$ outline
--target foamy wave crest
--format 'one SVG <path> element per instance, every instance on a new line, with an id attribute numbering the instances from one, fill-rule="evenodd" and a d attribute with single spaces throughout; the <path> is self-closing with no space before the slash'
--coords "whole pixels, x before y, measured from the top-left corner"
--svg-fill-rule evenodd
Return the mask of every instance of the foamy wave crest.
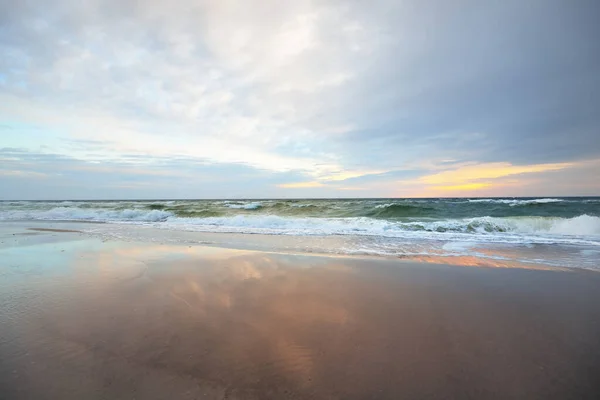
<path id="1" fill-rule="evenodd" d="M 384 204 L 379 204 L 374 207 L 377 209 L 386 208 L 391 207 L 395 205 L 394 203 L 388 203 Z"/>
<path id="2" fill-rule="evenodd" d="M 587 215 L 582 215 L 577 217 L 568 219 L 560 219 L 553 222 L 548 232 L 550 233 L 566 235 L 600 235 L 600 217 L 596 217 Z"/>
<path id="3" fill-rule="evenodd" d="M 226 203 L 227 207 L 233 209 L 239 209 L 252 210 L 257 209 L 262 207 L 262 203 L 258 202 L 252 202 L 250 203 L 245 203 L 241 204 L 233 203 Z"/>
<path id="4" fill-rule="evenodd" d="M 391 229 L 393 224 L 386 221 L 380 221 L 364 217 L 352 218 L 298 218 L 269 215 L 256 216 L 252 215 L 239 215 L 230 217 L 219 217 L 175 219 L 169 220 L 169 227 L 186 227 L 194 230 L 224 232 L 275 234 L 298 235 L 312 235 L 353 234 L 375 235 L 384 233 L 386 229 Z"/>
<path id="5" fill-rule="evenodd" d="M 469 199 L 468 202 L 473 203 L 485 203 L 506 204 L 512 206 L 518 206 L 534 204 L 542 204 L 563 202 L 565 200 L 553 198 L 542 198 L 540 199 L 521 200 L 517 199 Z"/>
<path id="6" fill-rule="evenodd" d="M 3 212 L 0 216 L 0 220 L 19 220 L 23 219 L 44 220 L 61 220 L 84 221 L 113 222 L 126 222 L 130 221 L 147 222 L 155 222 L 164 221 L 173 216 L 171 212 L 156 210 L 127 209 L 121 210 L 101 210 L 59 207 L 50 210 L 42 211 L 21 211 Z"/>
<path id="7" fill-rule="evenodd" d="M 445 232 L 486 233 L 517 233 L 540 234 L 562 235 L 573 236 L 593 236 L 600 235 L 600 217 L 584 215 L 572 218 L 546 217 L 506 217 L 502 218 L 486 217 L 452 220 L 434 221 L 426 223 L 420 222 L 414 222 L 402 224 L 408 227 L 418 230 Z"/>
<path id="8" fill-rule="evenodd" d="M 270 215 L 256 216 L 239 215 L 231 217 L 188 218 L 171 218 L 163 225 L 167 228 L 209 232 L 247 233 L 281 235 L 357 235 L 421 239 L 456 240 L 515 243 L 572 243 L 600 245 L 600 218 L 586 215 L 568 219 L 547 217 L 518 217 L 498 218 L 488 217 L 422 222 L 395 222 L 364 217 L 350 218 L 295 218 Z"/>

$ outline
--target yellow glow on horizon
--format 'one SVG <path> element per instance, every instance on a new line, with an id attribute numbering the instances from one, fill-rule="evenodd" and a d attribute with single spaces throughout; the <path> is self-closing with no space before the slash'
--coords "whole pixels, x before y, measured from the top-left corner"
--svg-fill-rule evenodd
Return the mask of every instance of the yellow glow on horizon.
<path id="1" fill-rule="evenodd" d="M 519 166 L 515 166 L 506 162 L 479 164 L 461 167 L 455 170 L 445 171 L 431 175 L 425 176 L 418 179 L 421 184 L 432 185 L 455 186 L 472 184 L 476 181 L 487 179 L 494 179 L 512 175 L 553 171 L 570 167 L 574 164 L 568 163 L 542 164 Z"/>
<path id="2" fill-rule="evenodd" d="M 436 186 L 432 189 L 443 191 L 450 191 L 477 190 L 490 187 L 493 184 L 489 183 L 471 183 L 469 184 L 456 185 L 442 186 Z"/>
<path id="3" fill-rule="evenodd" d="M 342 181 L 353 178 L 356 178 L 368 175 L 377 174 L 388 172 L 387 170 L 366 170 L 364 171 L 346 171 L 325 176 L 319 178 L 320 180 L 325 181 Z"/>
<path id="4" fill-rule="evenodd" d="M 492 193 L 499 196 L 498 190 L 509 187 L 517 188 L 526 184 L 527 180 L 520 175 L 557 171 L 577 166 L 577 163 L 557 163 L 522 165 L 514 165 L 508 162 L 498 162 L 494 163 L 485 163 L 457 166 L 453 169 L 434 173 L 410 180 L 395 182 L 402 190 L 397 196 L 426 197 L 479 195 Z M 322 176 L 312 181 L 279 184 L 278 187 L 289 189 L 316 188 L 329 186 L 337 190 L 368 190 L 369 186 L 364 187 L 350 186 L 339 187 L 339 183 L 347 179 L 386 171 L 343 171 L 326 176 Z"/>
<path id="5" fill-rule="evenodd" d="M 309 181 L 308 182 L 288 183 L 276 185 L 279 187 L 282 188 L 310 188 L 321 187 L 325 186 L 323 183 L 315 181 Z"/>
<path id="6" fill-rule="evenodd" d="M 519 175 L 555 171 L 573 167 L 579 164 L 571 163 L 537 164 L 517 166 L 507 162 L 498 162 L 496 163 L 486 163 L 461 166 L 454 169 L 423 176 L 413 180 L 401 181 L 396 183 L 405 189 L 402 194 L 417 197 L 457 196 L 478 195 L 501 195 L 498 189 L 523 186 L 527 182 Z"/>

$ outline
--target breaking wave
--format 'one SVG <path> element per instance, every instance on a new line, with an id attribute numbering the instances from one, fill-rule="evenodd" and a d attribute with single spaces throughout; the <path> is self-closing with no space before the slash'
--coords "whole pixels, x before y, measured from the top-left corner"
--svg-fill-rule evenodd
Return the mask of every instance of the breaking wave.
<path id="1" fill-rule="evenodd" d="M 344 254 L 367 254 L 400 256 L 463 255 L 481 257 L 505 257 L 512 260 L 552 265 L 597 268 L 600 251 L 600 198 L 570 198 L 405 199 L 306 199 L 216 200 L 62 201 L 0 201 L 0 221 L 30 220 L 99 222 L 105 224 L 79 227 L 82 231 L 117 237 L 145 238 L 149 236 L 161 242 L 167 241 L 197 243 L 197 235 L 189 232 L 206 232 L 281 235 L 273 240 L 258 236 L 210 235 L 216 243 L 236 243 L 241 240 L 256 242 L 257 247 L 287 251 L 330 252 Z M 146 226 L 164 230 L 142 229 Z"/>
<path id="2" fill-rule="evenodd" d="M 12 211 L 0 213 L 0 220 L 24 220 L 28 219 L 37 220 L 55 220 L 78 221 L 113 222 L 155 222 L 164 221 L 173 216 L 173 213 L 157 209 L 148 210 L 142 209 L 102 210 L 75 208 L 59 207 L 48 210 L 40 211 Z"/>
<path id="3" fill-rule="evenodd" d="M 181 231 L 256 233 L 278 235 L 367 237 L 371 239 L 384 238 L 399 238 L 403 240 L 391 240 L 398 246 L 404 239 L 510 243 L 572 243 L 600 245 L 600 198 L 482 198 L 478 199 L 344 199 L 179 200 L 125 201 L 60 201 L 50 202 L 20 201 L 0 202 L 0 220 L 19 220 L 82 221 L 145 225 Z"/>
<path id="4" fill-rule="evenodd" d="M 256 233 L 278 235 L 353 235 L 450 240 L 454 239 L 491 242 L 564 243 L 580 243 L 600 245 L 600 217 L 585 214 L 570 218 L 558 217 L 534 217 L 530 216 L 514 217 L 482 217 L 432 220 L 425 218 L 414 220 L 404 220 L 384 219 L 379 214 L 368 217 L 320 218 L 256 214 L 241 214 L 230 216 L 216 216 L 209 210 L 177 213 L 160 209 L 133 209 L 109 210 L 66 207 L 57 207 L 49 210 L 30 211 L 18 210 L 0 212 L 0 220 L 62 220 L 119 223 L 149 224 L 170 229 L 212 232 Z M 400 212 L 415 212 L 412 207 L 385 204 L 374 210 Z M 249 211 L 260 207 L 260 203 L 241 203 L 228 205 L 247 207 Z"/>
<path id="5" fill-rule="evenodd" d="M 238 209 L 253 210 L 261 208 L 263 206 L 262 203 L 258 202 L 242 203 L 235 203 L 227 202 L 225 203 L 228 208 L 234 209 Z"/>
<path id="6" fill-rule="evenodd" d="M 549 198 L 542 198 L 540 199 L 529 199 L 525 200 L 521 199 L 469 199 L 468 202 L 473 203 L 482 203 L 505 204 L 511 206 L 522 206 L 527 205 L 538 204 L 559 203 L 564 201 L 563 199 Z"/>
<path id="7" fill-rule="evenodd" d="M 373 209 L 366 213 L 367 216 L 379 218 L 389 218 L 410 217 L 414 217 L 432 215 L 434 210 L 432 207 L 421 205 L 394 203 L 388 203 L 386 204 L 382 204 L 376 205 Z"/>
<path id="8" fill-rule="evenodd" d="M 440 240 L 446 233 L 458 233 L 473 236 L 488 236 L 496 234 L 496 238 L 501 239 L 497 234 L 521 234 L 584 237 L 585 236 L 599 236 L 596 241 L 600 245 L 600 217 L 584 215 L 573 218 L 539 217 L 513 217 L 503 218 L 485 217 L 454 220 L 402 222 L 388 221 L 366 217 L 348 218 L 295 218 L 275 216 L 253 216 L 239 215 L 232 217 L 221 217 L 190 219 L 171 219 L 167 220 L 169 227 L 178 227 L 204 231 L 250 233 L 294 235 L 361 235 L 395 237 L 417 236 L 421 233 L 435 233 Z"/>

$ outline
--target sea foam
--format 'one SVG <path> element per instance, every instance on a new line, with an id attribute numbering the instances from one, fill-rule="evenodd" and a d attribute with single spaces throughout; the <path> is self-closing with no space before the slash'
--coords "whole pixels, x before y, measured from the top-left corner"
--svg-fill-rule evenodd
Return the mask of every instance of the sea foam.
<path id="1" fill-rule="evenodd" d="M 557 203 L 565 201 L 561 199 L 551 198 L 541 198 L 539 199 L 529 199 L 525 200 L 521 199 L 469 199 L 468 202 L 473 203 L 487 203 L 506 204 L 512 206 L 519 206 L 535 204 L 540 204 Z"/>
<path id="2" fill-rule="evenodd" d="M 61 220 L 84 221 L 113 222 L 153 222 L 164 221 L 168 218 L 174 215 L 170 212 L 159 210 L 128 209 L 120 210 L 107 210 L 87 209 L 63 207 L 59 207 L 48 210 L 32 211 L 5 211 L 0 214 L 0 220 L 21 220 L 25 219 L 42 220 Z"/>
<path id="3" fill-rule="evenodd" d="M 252 202 L 248 203 L 244 203 L 240 204 L 234 203 L 226 203 L 227 207 L 233 209 L 237 209 L 254 210 L 262 207 L 262 203 L 258 202 Z"/>

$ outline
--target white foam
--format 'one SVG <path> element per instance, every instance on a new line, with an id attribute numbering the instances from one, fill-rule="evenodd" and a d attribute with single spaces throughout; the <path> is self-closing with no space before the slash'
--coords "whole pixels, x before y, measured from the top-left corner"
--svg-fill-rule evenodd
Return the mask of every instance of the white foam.
<path id="1" fill-rule="evenodd" d="M 465 232 L 488 233 L 513 233 L 546 234 L 569 236 L 600 236 L 600 217 L 584 215 L 572 218 L 550 217 L 484 217 L 450 220 L 434 221 L 425 223 L 421 222 L 413 222 L 403 224 L 409 226 L 421 227 L 427 231 L 448 231 Z"/>
<path id="2" fill-rule="evenodd" d="M 493 230 L 509 232 L 559 235 L 574 236 L 595 236 L 600 235 L 600 217 L 585 215 L 571 218 L 549 217 L 509 217 L 501 218 L 485 217 L 469 219 L 470 223 L 474 225 L 479 224 L 480 227 L 488 227 Z"/>
<path id="3" fill-rule="evenodd" d="M 279 235 L 356 235 L 424 239 L 509 243 L 563 243 L 600 245 L 600 218 L 586 215 L 570 219 L 542 217 L 520 217 L 498 218 L 488 217 L 422 222 L 396 222 L 364 217 L 348 218 L 296 218 L 271 215 L 239 215 L 230 217 L 188 218 L 169 218 L 164 225 L 169 228 L 211 232 L 253 233 Z"/>
<path id="4" fill-rule="evenodd" d="M 249 203 L 245 203 L 241 204 L 233 203 L 226 203 L 226 204 L 228 208 L 237 209 L 253 210 L 262 207 L 262 203 L 258 202 L 253 202 Z"/>
<path id="5" fill-rule="evenodd" d="M 117 210 L 108 210 L 86 209 L 63 207 L 58 207 L 49 210 L 37 211 L 10 211 L 0 213 L 0 220 L 19 220 L 23 219 L 46 220 L 63 220 L 86 221 L 111 222 L 127 222 L 131 221 L 146 222 L 152 222 L 163 221 L 174 215 L 168 211 L 156 210 L 131 209 Z"/>
<path id="6" fill-rule="evenodd" d="M 527 200 L 513 199 L 469 199 L 468 202 L 475 203 L 486 203 L 507 204 L 511 206 L 519 206 L 533 204 L 542 204 L 562 202 L 565 200 L 553 198 L 541 198 L 539 199 L 531 199 Z"/>
<path id="7" fill-rule="evenodd" d="M 553 222 L 548 232 L 553 234 L 568 235 L 600 235 L 600 218 L 587 215 L 583 215 L 569 219 L 558 219 Z"/>
<path id="8" fill-rule="evenodd" d="M 448 252 L 457 252 L 461 251 L 468 250 L 474 245 L 472 244 L 474 243 L 454 241 L 456 242 L 451 242 L 445 243 L 442 248 L 442 249 Z"/>

